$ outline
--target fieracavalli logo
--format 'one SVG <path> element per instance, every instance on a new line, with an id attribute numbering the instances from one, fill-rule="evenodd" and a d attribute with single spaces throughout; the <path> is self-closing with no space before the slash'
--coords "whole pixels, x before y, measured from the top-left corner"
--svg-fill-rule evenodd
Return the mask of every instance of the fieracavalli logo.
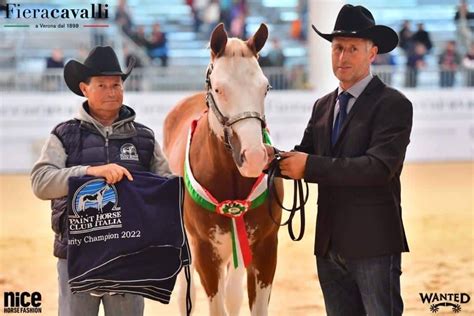
<path id="1" fill-rule="evenodd" d="M 462 304 L 467 304 L 470 300 L 469 294 L 465 293 L 419 293 L 422 303 L 429 305 L 429 310 L 433 313 L 437 313 L 441 311 L 446 312 L 450 310 L 454 313 L 460 313 L 462 310 Z"/>
<path id="2" fill-rule="evenodd" d="M 95 179 L 87 182 L 78 188 L 74 194 L 72 201 L 72 205 L 73 215 L 69 215 L 69 234 L 80 234 L 100 230 L 104 230 L 112 228 L 122 228 L 121 214 L 121 210 L 118 204 L 118 196 L 117 191 L 114 185 L 107 184 L 103 179 Z"/>
<path id="3" fill-rule="evenodd" d="M 50 29 L 93 28 L 98 28 L 109 27 L 108 23 L 102 23 L 109 18 L 108 4 L 98 3 L 92 3 L 70 7 L 63 5 L 59 5 L 40 3 L 33 3 L 10 3 L 0 4 L 0 22 L 6 22 L 1 25 L 6 28 L 27 28 L 31 27 L 41 29 Z M 102 21 L 99 24 L 98 20 Z"/>
<path id="4" fill-rule="evenodd" d="M 103 19 L 108 19 L 108 4 L 90 4 L 90 6 L 82 8 L 65 8 L 33 7 L 16 3 L 8 3 L 5 5 L 6 17 L 8 19 L 92 19 L 96 18 Z"/>

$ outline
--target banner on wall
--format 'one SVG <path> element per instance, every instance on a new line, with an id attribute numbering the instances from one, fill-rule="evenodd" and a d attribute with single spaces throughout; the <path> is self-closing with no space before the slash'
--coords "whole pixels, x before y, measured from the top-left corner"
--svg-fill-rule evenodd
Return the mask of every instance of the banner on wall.
<path id="1" fill-rule="evenodd" d="M 406 96 L 412 101 L 414 110 L 413 132 L 407 154 L 407 161 L 464 161 L 472 159 L 474 150 L 474 93 L 467 89 L 441 91 L 425 90 L 405 91 Z M 24 94 L 18 93 L 4 93 L 0 99 L 0 139 L 2 146 L 0 161 L 0 173 L 28 173 L 38 156 L 45 140 L 55 125 L 74 116 L 83 99 L 68 93 L 45 94 L 41 93 Z M 265 110 L 268 123 L 275 146 L 284 150 L 289 150 L 299 143 L 311 113 L 312 106 L 319 95 L 315 92 L 288 91 L 284 92 L 275 91 L 270 93 L 266 100 Z M 149 126 L 154 130 L 158 140 L 161 141 L 164 118 L 173 106 L 181 99 L 192 94 L 192 92 L 144 93 L 126 92 L 125 103 L 137 111 L 137 121 Z"/>

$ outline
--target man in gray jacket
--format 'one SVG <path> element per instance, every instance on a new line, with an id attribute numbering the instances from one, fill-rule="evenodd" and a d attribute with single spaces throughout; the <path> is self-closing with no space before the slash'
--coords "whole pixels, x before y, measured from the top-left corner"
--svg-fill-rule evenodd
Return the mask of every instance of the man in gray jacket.
<path id="1" fill-rule="evenodd" d="M 59 315 L 97 315 L 101 300 L 104 305 L 105 315 L 143 315 L 144 305 L 143 297 L 137 295 L 125 294 L 94 296 L 87 293 L 72 294 L 68 285 L 67 256 L 67 197 L 69 177 L 88 175 L 105 178 L 106 183 L 113 184 L 125 177 L 133 182 L 131 171 L 149 171 L 162 176 L 171 176 L 167 161 L 151 129 L 134 121 L 135 113 L 133 109 L 123 104 L 123 84 L 134 66 L 133 60 L 126 72 L 122 72 L 116 55 L 111 47 L 95 47 L 83 63 L 72 60 L 65 66 L 64 75 L 67 86 L 76 94 L 87 98 L 80 108 L 78 116 L 71 120 L 61 123 L 54 128 L 42 150 L 40 157 L 32 169 L 31 176 L 33 191 L 38 198 L 52 201 L 52 226 L 55 233 L 54 254 L 58 259 L 59 289 Z"/>

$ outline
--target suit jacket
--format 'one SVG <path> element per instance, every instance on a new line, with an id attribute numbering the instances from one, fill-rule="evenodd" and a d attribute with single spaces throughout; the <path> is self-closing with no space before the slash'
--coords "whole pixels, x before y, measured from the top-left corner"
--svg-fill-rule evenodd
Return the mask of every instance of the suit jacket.
<path id="1" fill-rule="evenodd" d="M 318 210 L 316 228 L 315 255 L 324 256 L 329 248 L 347 258 L 362 258 L 409 251 L 402 221 L 402 211 L 400 201 L 400 176 L 412 126 L 412 104 L 406 97 L 396 90 L 386 86 L 378 77 L 374 77 L 357 99 L 343 124 L 339 137 L 334 146 L 330 145 L 337 91 L 328 94 L 316 101 L 301 143 L 295 150 L 309 154 L 306 164 L 304 177 L 307 182 L 318 183 Z"/>

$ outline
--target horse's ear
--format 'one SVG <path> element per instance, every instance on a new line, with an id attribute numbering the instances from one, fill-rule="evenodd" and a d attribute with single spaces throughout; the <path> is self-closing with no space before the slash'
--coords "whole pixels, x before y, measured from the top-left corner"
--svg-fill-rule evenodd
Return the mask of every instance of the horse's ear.
<path id="1" fill-rule="evenodd" d="M 252 50 L 255 55 L 257 55 L 259 51 L 263 48 L 268 37 L 268 29 L 266 25 L 262 23 L 259 28 L 256 32 L 247 42 L 248 47 Z"/>
<path id="2" fill-rule="evenodd" d="M 227 38 L 228 38 L 227 34 L 224 28 L 224 25 L 225 24 L 221 23 L 215 27 L 211 35 L 211 39 L 210 44 L 212 52 L 214 56 L 214 57 L 218 57 L 222 54 L 224 53 L 227 42 Z"/>

